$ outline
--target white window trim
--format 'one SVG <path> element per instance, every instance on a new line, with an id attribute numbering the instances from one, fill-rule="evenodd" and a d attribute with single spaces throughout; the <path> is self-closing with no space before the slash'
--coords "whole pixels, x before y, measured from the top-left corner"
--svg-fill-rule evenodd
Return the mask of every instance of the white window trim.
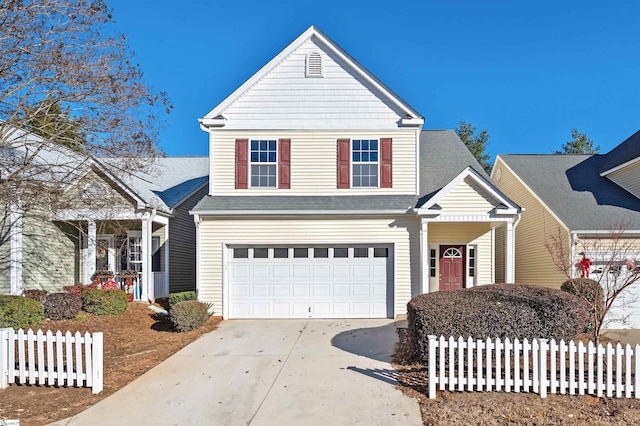
<path id="1" fill-rule="evenodd" d="M 478 272 L 478 244 L 467 244 L 466 247 L 466 287 L 475 287 L 477 284 Z M 471 249 L 474 249 L 474 258 L 475 262 L 474 269 L 474 277 L 470 276 L 470 261 L 471 257 L 470 252 Z"/>
<path id="2" fill-rule="evenodd" d="M 126 251 L 127 269 L 130 270 L 136 270 L 131 267 L 131 263 L 140 264 L 140 269 L 139 273 L 142 273 L 142 266 L 144 262 L 143 244 L 142 237 L 142 230 L 135 230 L 131 231 L 127 231 L 127 253 Z M 141 254 L 141 261 L 131 261 L 130 253 L 130 249 L 129 245 L 130 243 L 129 238 L 140 238 Z"/>
<path id="3" fill-rule="evenodd" d="M 96 236 L 96 240 L 109 240 L 109 246 L 107 251 L 108 261 L 108 269 L 113 272 L 117 272 L 117 265 L 115 243 L 115 238 L 114 234 L 99 234 Z"/>
<path id="4" fill-rule="evenodd" d="M 350 168 L 349 172 L 350 174 L 350 188 L 359 190 L 378 189 L 380 188 L 381 180 L 380 157 L 380 138 L 378 137 L 374 138 L 370 137 L 363 137 L 359 138 L 350 138 L 349 162 Z M 378 142 L 378 161 L 374 162 L 370 161 L 366 162 L 358 161 L 360 162 L 353 162 L 353 144 L 354 140 L 360 140 L 358 141 L 366 140 L 370 141 L 374 140 Z M 377 186 L 354 186 L 354 181 L 353 166 L 356 164 L 377 164 L 378 173 Z"/>
<path id="5" fill-rule="evenodd" d="M 279 142 L 280 138 L 276 138 L 272 137 L 263 138 L 257 137 L 259 138 L 249 138 L 248 147 L 248 188 L 259 190 L 271 190 L 278 189 L 279 185 L 279 166 L 278 168 L 280 153 L 279 146 Z M 266 140 L 268 141 L 275 140 L 276 144 L 276 159 L 275 163 L 271 163 L 269 162 L 265 163 L 255 162 L 255 163 L 251 161 L 251 141 L 259 141 L 261 140 Z M 275 166 L 275 186 L 252 186 L 252 165 L 270 165 L 272 164 Z"/>

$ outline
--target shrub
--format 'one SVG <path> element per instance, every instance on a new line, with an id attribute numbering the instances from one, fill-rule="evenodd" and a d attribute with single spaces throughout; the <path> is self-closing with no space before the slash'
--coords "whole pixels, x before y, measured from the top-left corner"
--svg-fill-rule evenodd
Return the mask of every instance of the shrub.
<path id="1" fill-rule="evenodd" d="M 590 316 L 591 320 L 587 324 L 585 331 L 591 332 L 594 328 L 594 322 L 593 318 L 594 310 L 594 305 L 593 303 L 597 293 L 598 300 L 595 306 L 601 319 L 604 313 L 604 295 L 602 289 L 597 281 L 586 278 L 574 278 L 576 279 L 565 281 L 561 286 L 561 290 L 578 296 L 587 300 L 588 301 Z"/>
<path id="2" fill-rule="evenodd" d="M 190 300 L 176 303 L 171 309 L 170 314 L 170 319 L 174 327 L 174 329 L 181 332 L 193 330 L 205 324 L 210 315 L 208 311 L 208 305 L 204 303 L 193 300 Z"/>
<path id="3" fill-rule="evenodd" d="M 197 300 L 197 293 L 194 291 L 187 291 L 183 292 L 174 293 L 169 295 L 169 307 L 171 308 L 178 303 L 186 301 Z"/>
<path id="4" fill-rule="evenodd" d="M 46 317 L 53 320 L 63 320 L 75 318 L 82 308 L 82 301 L 81 296 L 73 294 L 63 293 L 52 293 L 47 296 L 44 305 L 44 312 Z"/>
<path id="5" fill-rule="evenodd" d="M 85 285 L 81 283 L 76 283 L 78 284 L 63 287 L 63 292 L 68 294 L 72 294 L 80 296 L 82 292 L 92 287 L 86 286 Z"/>
<path id="6" fill-rule="evenodd" d="M 124 313 L 127 308 L 127 297 L 126 293 L 120 290 L 109 290 L 89 289 L 82 292 L 82 309 L 94 315 L 118 315 Z"/>
<path id="7" fill-rule="evenodd" d="M 38 327 L 44 318 L 43 307 L 41 303 L 33 299 L 21 296 L 14 296 L 2 295 L 0 298 L 0 328 L 9 327 L 16 329 L 21 328 L 26 328 L 30 326 Z"/>
<path id="8" fill-rule="evenodd" d="M 47 291 L 43 290 L 35 289 L 30 289 L 32 290 L 27 290 L 23 291 L 23 295 L 26 297 L 30 298 L 39 302 L 43 304 L 45 303 L 47 295 Z"/>
<path id="9" fill-rule="evenodd" d="M 408 304 L 408 319 L 410 335 L 419 357 L 426 362 L 428 335 L 462 337 L 471 337 L 475 339 L 496 338 L 552 338 L 570 340 L 585 330 L 589 315 L 588 307 L 579 297 L 557 290 L 541 287 L 512 284 L 498 284 L 467 289 L 432 293 L 416 296 Z"/>

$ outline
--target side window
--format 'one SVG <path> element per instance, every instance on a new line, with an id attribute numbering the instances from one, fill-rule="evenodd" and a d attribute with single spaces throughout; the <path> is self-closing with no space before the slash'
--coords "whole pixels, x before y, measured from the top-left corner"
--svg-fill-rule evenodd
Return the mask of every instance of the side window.
<path id="1" fill-rule="evenodd" d="M 275 188 L 277 180 L 276 178 L 277 160 L 277 140 L 250 140 L 250 159 L 251 187 L 262 187 Z"/>
<path id="2" fill-rule="evenodd" d="M 378 140 L 362 140 L 354 139 L 352 142 L 352 167 L 353 187 L 378 187 L 379 183 L 379 162 Z"/>

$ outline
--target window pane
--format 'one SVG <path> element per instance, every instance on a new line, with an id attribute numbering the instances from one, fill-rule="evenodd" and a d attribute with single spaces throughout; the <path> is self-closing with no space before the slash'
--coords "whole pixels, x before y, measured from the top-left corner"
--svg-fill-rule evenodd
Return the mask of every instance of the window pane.
<path id="1" fill-rule="evenodd" d="M 276 162 L 276 152 L 274 151 L 272 151 L 268 153 L 268 161 L 271 162 Z"/>
<path id="2" fill-rule="evenodd" d="M 328 248 L 314 248 L 314 258 L 328 258 Z"/>
<path id="3" fill-rule="evenodd" d="M 368 256 L 368 248 L 354 248 L 354 257 L 359 258 L 369 257 Z"/>
<path id="4" fill-rule="evenodd" d="M 369 141 L 367 140 L 363 140 L 361 143 L 361 149 L 364 151 L 369 149 Z"/>
<path id="5" fill-rule="evenodd" d="M 268 177 L 266 176 L 260 176 L 259 181 L 259 186 L 262 187 L 268 187 Z"/>
<path id="6" fill-rule="evenodd" d="M 354 172 L 353 181 L 353 186 L 356 187 L 361 187 L 361 181 L 360 177 L 356 176 Z"/>
<path id="7" fill-rule="evenodd" d="M 248 248 L 234 248 L 233 251 L 234 258 L 248 258 Z"/>
<path id="8" fill-rule="evenodd" d="M 259 157 L 258 156 L 258 152 L 251 152 L 251 162 L 257 162 Z"/>
<path id="9" fill-rule="evenodd" d="M 371 152 L 369 156 L 370 161 L 375 162 L 379 161 L 378 160 L 378 153 L 376 152 Z"/>
<path id="10" fill-rule="evenodd" d="M 347 258 L 348 256 L 348 248 L 334 248 L 334 258 Z"/>
<path id="11" fill-rule="evenodd" d="M 253 257 L 256 258 L 268 258 L 268 248 L 254 248 L 253 251 Z"/>
<path id="12" fill-rule="evenodd" d="M 307 258 L 308 256 L 308 248 L 294 248 L 294 258 Z"/>
<path id="13" fill-rule="evenodd" d="M 266 152 L 260 152 L 259 157 L 259 161 L 262 162 L 267 162 L 267 157 L 268 153 Z"/>
<path id="14" fill-rule="evenodd" d="M 260 140 L 260 150 L 262 151 L 266 151 L 267 149 L 267 141 L 265 140 Z"/>
<path id="15" fill-rule="evenodd" d="M 258 176 L 252 176 L 251 181 L 251 186 L 254 187 L 259 187 L 259 180 Z"/>
<path id="16" fill-rule="evenodd" d="M 360 140 L 353 140 L 353 150 L 360 150 Z"/>
<path id="17" fill-rule="evenodd" d="M 259 144 L 258 141 L 254 140 L 252 140 L 251 143 L 251 149 L 252 151 L 256 150 L 256 152 L 259 148 Z"/>
<path id="18" fill-rule="evenodd" d="M 388 257 L 388 248 L 374 248 L 374 257 L 384 257 L 384 258 Z"/>
<path id="19" fill-rule="evenodd" d="M 274 248 L 274 258 L 288 258 L 288 248 Z"/>
<path id="20" fill-rule="evenodd" d="M 353 160 L 355 162 L 359 162 L 360 160 L 360 153 L 358 152 L 353 152 L 353 156 L 352 154 Z"/>
<path id="21" fill-rule="evenodd" d="M 275 151 L 276 149 L 276 141 L 274 140 L 270 140 L 268 146 L 269 144 L 268 149 L 271 151 Z"/>
<path id="22" fill-rule="evenodd" d="M 368 162 L 369 160 L 369 153 L 367 152 L 363 152 L 361 155 L 361 160 L 364 162 Z"/>

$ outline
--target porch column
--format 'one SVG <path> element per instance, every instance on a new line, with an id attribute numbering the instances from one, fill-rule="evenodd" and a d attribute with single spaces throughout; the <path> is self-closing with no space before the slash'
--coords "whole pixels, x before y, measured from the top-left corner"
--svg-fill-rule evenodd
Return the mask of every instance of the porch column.
<path id="1" fill-rule="evenodd" d="M 428 222 L 426 218 L 421 218 L 420 231 L 420 294 L 429 293 L 429 260 L 428 227 Z"/>
<path id="2" fill-rule="evenodd" d="M 22 245 L 23 231 L 23 218 L 21 214 L 13 204 L 10 208 L 10 289 L 11 295 L 21 295 L 23 290 L 22 268 L 23 258 L 23 249 Z"/>
<path id="3" fill-rule="evenodd" d="M 153 300 L 154 296 L 153 285 L 153 279 L 151 270 L 152 254 L 152 244 L 151 240 L 152 232 L 152 218 L 150 212 L 145 212 L 142 216 L 141 238 L 142 248 L 142 256 L 141 299 L 144 301 Z"/>
<path id="4" fill-rule="evenodd" d="M 91 283 L 91 276 L 95 273 L 96 269 L 96 244 L 97 240 L 96 229 L 96 222 L 93 220 L 87 220 L 87 248 L 85 252 L 84 273 L 84 283 Z"/>
<path id="5" fill-rule="evenodd" d="M 505 241 L 505 279 L 506 283 L 515 283 L 515 244 L 514 239 L 515 233 L 513 227 L 513 223 L 510 219 L 506 224 Z"/>
<path id="6" fill-rule="evenodd" d="M 169 239 L 169 220 L 164 227 L 164 270 L 163 270 L 165 286 L 168 295 L 169 289 L 169 258 L 170 260 L 169 253 L 170 246 Z"/>

